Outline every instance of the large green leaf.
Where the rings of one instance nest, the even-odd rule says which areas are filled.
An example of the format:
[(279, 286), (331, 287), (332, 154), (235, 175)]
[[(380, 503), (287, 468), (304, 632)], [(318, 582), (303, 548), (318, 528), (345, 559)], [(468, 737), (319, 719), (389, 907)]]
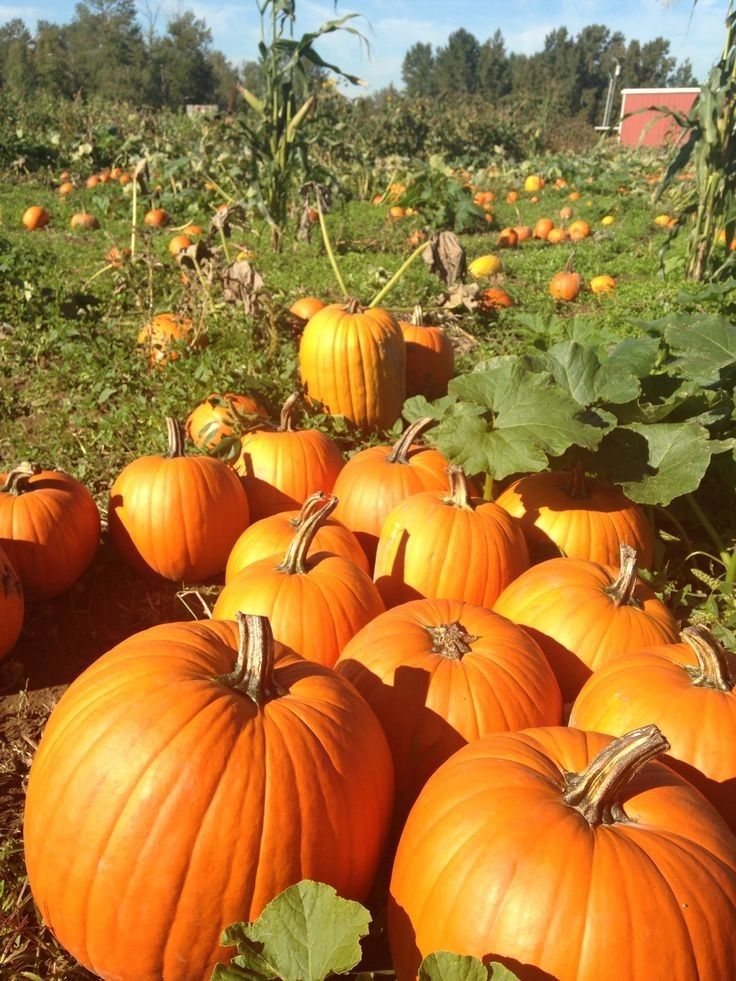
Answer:
[(497, 962), (485, 964), (478, 958), (468, 955), (461, 955), (446, 951), (441, 951), (429, 955), (424, 959), (419, 969), (419, 981), (490, 981), (519, 981), (518, 976), (503, 965)]
[(685, 324), (673, 324), (665, 330), (665, 340), (674, 358), (669, 367), (681, 374), (684, 378), (693, 379), (705, 385), (717, 383), (724, 369), (736, 367), (736, 327), (720, 315), (708, 315), (700, 317)]
[(236, 946), (237, 954), (230, 965), (217, 967), (212, 975), (213, 981), (255, 981), (259, 979), (281, 978), (285, 981), (315, 981), (351, 970), (361, 959), (360, 939), (366, 935), (371, 918), (369, 912), (358, 903), (340, 898), (331, 886), (306, 880), (287, 889), (269, 903), (255, 922), (234, 924), (224, 931), (222, 939), (223, 946)]

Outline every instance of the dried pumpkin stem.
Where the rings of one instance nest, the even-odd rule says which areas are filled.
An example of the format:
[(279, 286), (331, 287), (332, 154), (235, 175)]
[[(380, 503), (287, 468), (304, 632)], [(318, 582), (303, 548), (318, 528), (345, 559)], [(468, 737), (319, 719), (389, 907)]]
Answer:
[(17, 496), (29, 490), (28, 482), (31, 477), (41, 472), (41, 468), (38, 464), (28, 461), (24, 461), (8, 472), (4, 485), (0, 488), (0, 492)]
[(436, 423), (436, 420), (431, 417), (425, 417), (416, 421), (408, 427), (394, 445), (387, 459), (388, 463), (408, 464), (409, 460), (408, 453), (413, 442), (417, 439), (428, 429)]
[(238, 612), (236, 616), (239, 632), (239, 642), (235, 667), (232, 672), (215, 676), (213, 680), (245, 695), (259, 708), (263, 707), (267, 702), (286, 693), (276, 682), (274, 674), (275, 653), (274, 638), (268, 617)]
[(416, 304), (413, 309), (412, 315), (410, 321), (413, 326), (422, 326), (424, 322), (424, 318), (423, 309), (420, 304)]
[(452, 660), (461, 660), (464, 655), (472, 651), (471, 644), (479, 638), (468, 633), (458, 620), (451, 623), (425, 627), (433, 642), (431, 652)]
[(589, 495), (584, 468), (577, 466), (573, 466), (569, 472), (570, 481), (566, 489), (570, 497), (574, 500), (580, 500), (589, 499)]
[(294, 414), (296, 405), (301, 399), (301, 392), (295, 392), (287, 398), (283, 405), (280, 415), (280, 424), (278, 428), (278, 432), (290, 432), (294, 431)]
[(633, 596), (637, 583), (638, 566), (637, 561), (637, 554), (634, 548), (622, 542), (619, 547), (620, 555), (620, 569), (618, 577), (605, 591), (614, 601), (617, 606), (630, 605), (636, 605)]
[(327, 496), (324, 491), (317, 491), (311, 495), (306, 499), (299, 512), (295, 517), (289, 519), (289, 524), (295, 529), (299, 528), (307, 519), (310, 515), (324, 506)]
[(363, 308), (362, 305), (358, 299), (353, 297), (346, 297), (343, 308), (346, 313), (353, 315), (363, 312)]
[(467, 477), (461, 467), (456, 465), (452, 465), (447, 468), (450, 484), (450, 493), (449, 497), (445, 499), (446, 503), (459, 508), (471, 509), (470, 498), (470, 488)]
[(181, 423), (175, 417), (167, 417), (166, 422), (168, 443), (167, 456), (170, 458), (185, 457), (185, 440), (184, 429)]
[(680, 633), (681, 640), (693, 649), (698, 662), (697, 666), (685, 665), (685, 670), (691, 678), (694, 686), (715, 689), (725, 693), (732, 692), (735, 681), (731, 663), (732, 657), (729, 651), (722, 646), (710, 630), (701, 623), (686, 628)]
[(655, 725), (649, 725), (632, 731), (613, 741), (593, 759), (586, 769), (579, 773), (565, 773), (563, 799), (569, 805), (577, 809), (592, 826), (630, 821), (623, 809), (622, 800), (632, 779), (642, 766), (670, 749), (670, 744)]
[(307, 570), (306, 562), (309, 549), (317, 532), (334, 510), (338, 502), (337, 496), (329, 496), (322, 507), (309, 515), (297, 530), (289, 546), (282, 562), (277, 566), (278, 570), (290, 575), (297, 574), (305, 574)]

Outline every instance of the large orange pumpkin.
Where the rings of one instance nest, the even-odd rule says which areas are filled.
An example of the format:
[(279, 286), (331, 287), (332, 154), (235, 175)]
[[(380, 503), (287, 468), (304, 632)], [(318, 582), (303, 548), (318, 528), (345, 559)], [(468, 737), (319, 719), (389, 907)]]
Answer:
[(4, 551), (0, 547), (0, 659), (7, 655), (16, 644), (22, 628), (24, 613), (24, 603), (22, 585)]
[(554, 558), (531, 567), (504, 590), (493, 605), (494, 610), (526, 629), (547, 655), (561, 688), (565, 701), (572, 701), (591, 673), (605, 663), (631, 651), (656, 644), (676, 642), (678, 634), (676, 619), (649, 586), (637, 577), (636, 551), (622, 544), (619, 568), (575, 558)]
[(457, 600), (425, 599), (405, 603), (376, 617), (347, 644), (334, 668), (355, 685), (376, 714), (386, 734), (393, 757), (396, 780), (396, 819), (400, 827), (417, 795), (432, 773), (460, 747), (488, 733), (562, 723), (562, 703), (559, 689), (549, 664), (538, 645), (518, 626), (484, 608)]
[(421, 491), (442, 490), (447, 487), (447, 469), (449, 462), (438, 450), (422, 446), (415, 442), (434, 421), (428, 417), (419, 420), (409, 426), (393, 446), (370, 447), (360, 451), (349, 459), (335, 482), (334, 491), (339, 501), (334, 515), (355, 533), (371, 564), (374, 560), (379, 536), (385, 519), (395, 506), (408, 497)]
[(233, 467), (240, 476), (247, 493), (251, 508), (251, 519), (255, 521), (278, 512), (298, 508), (308, 496), (317, 491), (331, 492), (338, 475), (344, 465), (344, 459), (338, 445), (317, 429), (296, 429), (294, 425), (294, 412), (301, 395), (295, 392), (287, 399), (282, 408), (279, 427), (274, 430), (259, 428), (245, 434), (241, 439), (241, 453)]
[(601, 479), (586, 477), (582, 469), (576, 468), (569, 472), (546, 472), (527, 475), (507, 487), (496, 499), (496, 503), (518, 519), (524, 532), (533, 562), (563, 554), (569, 557), (582, 558), (611, 565), (618, 562), (620, 543), (624, 542), (636, 550), (642, 568), (651, 568), (653, 560), (654, 537), (652, 528), (643, 509), (628, 499), (620, 489)]
[(31, 888), (43, 918), (66, 948), (94, 974), (119, 981), (199, 981), (209, 978), (216, 962), (228, 959), (220, 946), (220, 933), (230, 922), (255, 918), (277, 893), (304, 878), (328, 882), (343, 896), (363, 901), (371, 885), (384, 842), (392, 801), (391, 759), (380, 725), (351, 686), (332, 672), (297, 657), (273, 641), (265, 618), (241, 617), (241, 637), (234, 622), (194, 622), (159, 625), (128, 639), (96, 661), (70, 686), (51, 715), (31, 769), (24, 824), (25, 854)]
[(527, 546), (519, 525), (506, 511), (495, 504), (471, 497), (470, 486), (460, 467), (450, 466), (450, 492), (425, 492), (413, 495), (397, 505), (386, 518), (379, 538), (373, 575), (387, 607), (422, 597), (458, 599), (490, 608), (504, 588), (526, 569), (529, 563)]
[(461, 749), (429, 780), (409, 816), (398, 849), (391, 880), (388, 923), (393, 963), (399, 981), (416, 978), (422, 957), (437, 950), (450, 950), (505, 964), (524, 981), (684, 981), (732, 979), (736, 955), (736, 840), (712, 806), (687, 781), (653, 758), (669, 749), (667, 741), (653, 725), (613, 741), (607, 736), (557, 726), (486, 736)]
[[(249, 526), (240, 536), (231, 550), (225, 572), (226, 583), (235, 577), (243, 568), (265, 558), (285, 552), (293, 538), (296, 531), (314, 511), (322, 508), (327, 500), (327, 495), (319, 490), (308, 498), (300, 510), (284, 511), (259, 520)], [(330, 517), (317, 528), (313, 542), (314, 552), (327, 552), (347, 558), (369, 575), (370, 571), (368, 560), (356, 536), (347, 527), (334, 517)]]
[(736, 658), (702, 625), (683, 630), (680, 643), (658, 646), (628, 654), (596, 670), (576, 698), (571, 715), (571, 725), (616, 736), (642, 723), (644, 719), (651, 720), (667, 733), (671, 747), (667, 762), (699, 788), (736, 832)]
[(400, 328), (390, 313), (380, 308), (364, 309), (355, 300), (344, 304), (331, 304), (314, 314), (305, 327), (300, 343), (299, 358), (301, 380), (309, 401), (322, 405), (328, 414), (344, 416), (357, 427), (368, 430), (391, 428), (400, 415), (405, 396), (405, 342)]
[(86, 487), (68, 474), (54, 470), (44, 470), (32, 463), (24, 462), (7, 473), (0, 475), (0, 543), (22, 584), (26, 601), (44, 601), (60, 595), (72, 586), (92, 562), (100, 541), (100, 517), (96, 504)]
[(345, 645), (357, 632), (386, 608), (371, 578), (349, 559), (326, 552), (317, 552), (308, 557), (316, 532), (335, 509), (336, 499), (332, 497), (310, 515), (296, 531), (285, 554), (278, 554), (245, 567), (225, 585), (214, 607), (213, 618), (232, 619), (237, 611), (246, 609), (270, 618), (275, 638), (304, 657), (331, 667)]
[(399, 321), (406, 345), (406, 397), (421, 394), (430, 399), (435, 399), (447, 394), (447, 386), (454, 373), (454, 351), (450, 339), (442, 328), (425, 324), (421, 306), (416, 305), (410, 321)]
[(111, 487), (108, 517), (111, 540), (121, 556), (136, 571), (145, 574), (156, 574), (171, 580), (198, 581), (223, 572), (231, 548), (249, 521), (248, 499), (237, 475), (221, 461), (205, 456), (185, 457), (183, 429), (177, 420), (170, 418), (167, 422), (169, 447), (167, 456), (149, 455), (137, 459), (126, 466)]
[(560, 302), (569, 302), (575, 299), (578, 295), (582, 287), (582, 278), (579, 273), (570, 271), (563, 271), (555, 274), (549, 282), (549, 292), (554, 299)]
[(265, 408), (254, 398), (246, 394), (226, 393), (222, 395), (212, 394), (192, 410), (185, 422), (185, 432), (198, 449), (213, 449), (223, 438), (232, 436), (238, 427), (250, 427), (257, 421), (254, 417), (267, 418), (268, 414)]

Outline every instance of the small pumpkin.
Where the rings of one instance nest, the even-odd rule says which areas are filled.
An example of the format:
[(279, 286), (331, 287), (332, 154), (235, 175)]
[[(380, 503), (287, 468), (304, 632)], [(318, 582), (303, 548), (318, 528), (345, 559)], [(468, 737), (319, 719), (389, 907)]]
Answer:
[(533, 237), (542, 240), (546, 240), (550, 232), (554, 227), (554, 222), (549, 218), (540, 218), (536, 223), (533, 230)]
[(515, 232), (516, 232), (519, 242), (525, 241), (529, 240), (532, 236), (532, 230), (530, 226), (526, 225), (518, 225), (513, 227)]
[(332, 667), (346, 643), (367, 623), (384, 610), (384, 604), (371, 578), (349, 559), (326, 552), (309, 553), (317, 531), (335, 510), (336, 498), (330, 496), (321, 508), (316, 508), (297, 529), (285, 553), (277, 554), (245, 567), (226, 584), (218, 598), (213, 611), (214, 619), (232, 619), (239, 610), (247, 609), (268, 617), (276, 639), (307, 659)]
[(530, 174), (525, 178), (524, 185), (524, 191), (528, 193), (535, 193), (543, 189), (545, 181), (540, 175), (534, 174)]
[(161, 208), (155, 208), (147, 211), (144, 216), (144, 223), (149, 226), (156, 227), (163, 227), (170, 223), (170, 217), (167, 211)]
[(61, 197), (66, 196), (74, 191), (74, 184), (70, 181), (66, 180), (58, 187), (58, 192)]
[(619, 567), (573, 558), (554, 558), (533, 566), (509, 584), (492, 606), (494, 611), (510, 619), (529, 632), (546, 654), (554, 671), (566, 702), (573, 700), (593, 671), (623, 654), (656, 644), (676, 642), (678, 634), (677, 623), (673, 615), (648, 585), (638, 578), (636, 552), (627, 545), (621, 545)]
[(576, 272), (566, 270), (558, 273), (553, 276), (549, 283), (549, 291), (551, 296), (558, 302), (570, 302), (577, 298), (582, 288), (582, 278), (580, 274)]
[(595, 294), (601, 294), (613, 292), (616, 288), (616, 281), (614, 277), (606, 274), (602, 274), (596, 276), (591, 279), (589, 284), (591, 291)]
[(70, 223), (70, 227), (74, 230), (80, 229), (87, 230), (97, 230), (100, 226), (99, 220), (93, 214), (86, 212), (78, 212), (71, 216)]
[(578, 241), (590, 236), (591, 232), (591, 228), (587, 221), (580, 219), (571, 222), (568, 230), (570, 237), (573, 241)]
[(297, 404), (301, 398), (300, 393), (293, 393), (282, 406), (279, 427), (270, 430), (262, 426), (244, 434), (241, 438), (241, 452), (233, 466), (247, 493), (251, 508), (251, 520), (255, 521), (278, 512), (298, 508), (307, 497), (317, 491), (331, 492), (338, 475), (344, 466), (344, 459), (337, 444), (317, 429), (296, 429), (294, 419)]
[(42, 229), (48, 225), (51, 219), (50, 213), (45, 209), (39, 206), (31, 206), (24, 211), (22, 218), (22, 224), (30, 231)]
[(190, 318), (171, 313), (163, 313), (157, 315), (149, 322), (143, 326), (138, 335), (136, 345), (147, 354), (152, 367), (162, 367), (168, 363), (179, 359), (181, 343), (185, 341), (190, 348), (203, 347), (206, 342), (205, 335), (201, 332), (195, 332), (193, 323)]
[(490, 287), (480, 292), (477, 298), (480, 311), (484, 313), (489, 313), (514, 306), (514, 300), (506, 290), (500, 287)]
[(175, 257), (183, 250), (188, 249), (192, 244), (192, 239), (186, 234), (182, 233), (174, 236), (168, 242), (167, 247), (170, 254)]
[(423, 395), (432, 400), (447, 394), (447, 386), (454, 373), (454, 350), (450, 339), (441, 327), (425, 324), (421, 306), (416, 305), (410, 321), (398, 321), (403, 334), (406, 347), (406, 396)]
[(517, 233), (513, 227), (505, 227), (499, 234), (497, 244), (499, 248), (516, 248), (519, 243), (519, 238)]
[(566, 229), (561, 227), (553, 227), (548, 234), (546, 240), (549, 244), (561, 244), (569, 240), (569, 235)]
[(86, 487), (70, 475), (57, 470), (44, 470), (32, 462), (23, 462), (0, 477), (0, 544), (22, 584), (25, 597), (28, 601), (46, 601), (66, 592), (90, 565), (96, 553), (100, 541), (101, 525), (97, 506)]
[(471, 262), (468, 267), (468, 271), (473, 278), (478, 279), (491, 277), (503, 271), (503, 262), (498, 256), (491, 254), (487, 254), (478, 257)]
[(289, 312), (299, 321), (306, 322), (316, 313), (325, 307), (325, 302), (317, 297), (309, 296), (299, 298), (293, 302), (289, 308)]
[(24, 615), (24, 601), (22, 585), (4, 550), (0, 546), (0, 660), (8, 654), (16, 644), (22, 628)]
[(185, 433), (197, 448), (211, 450), (224, 438), (232, 436), (238, 428), (252, 427), (259, 419), (268, 419), (268, 412), (256, 399), (248, 395), (235, 393), (227, 393), (220, 395), (215, 393), (209, 396), (192, 410), (185, 422)]
[(124, 468), (111, 487), (108, 517), (110, 538), (118, 552), (130, 567), (142, 574), (154, 574), (173, 581), (198, 582), (224, 571), (230, 550), (249, 521), (248, 498), (237, 475), (222, 462), (211, 457), (185, 455), (183, 429), (177, 420), (170, 417), (167, 421), (168, 455), (148, 455), (134, 460)]

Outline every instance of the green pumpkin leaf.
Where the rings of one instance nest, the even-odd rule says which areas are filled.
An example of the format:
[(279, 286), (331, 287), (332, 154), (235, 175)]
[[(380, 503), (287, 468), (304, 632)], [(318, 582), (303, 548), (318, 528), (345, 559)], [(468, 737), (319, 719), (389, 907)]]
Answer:
[(517, 975), (503, 965), (497, 962), (486, 964), (474, 956), (456, 954), (448, 951), (441, 951), (429, 955), (424, 959), (419, 969), (419, 981), (489, 981), (519, 981)]
[(238, 952), (229, 966), (215, 968), (212, 981), (227, 981), (281, 978), (285, 981), (315, 981), (351, 970), (361, 959), (360, 939), (367, 934), (371, 918), (367, 910), (358, 903), (340, 898), (331, 886), (306, 880), (287, 889), (268, 904), (255, 922), (234, 924), (223, 931), (222, 942), (224, 946), (235, 946)]
[(718, 315), (703, 315), (685, 324), (674, 323), (665, 330), (665, 340), (673, 357), (668, 369), (675, 371), (688, 379), (693, 379), (705, 385), (716, 383), (721, 379), (721, 373), (726, 369), (736, 367), (736, 327), (723, 317)]

